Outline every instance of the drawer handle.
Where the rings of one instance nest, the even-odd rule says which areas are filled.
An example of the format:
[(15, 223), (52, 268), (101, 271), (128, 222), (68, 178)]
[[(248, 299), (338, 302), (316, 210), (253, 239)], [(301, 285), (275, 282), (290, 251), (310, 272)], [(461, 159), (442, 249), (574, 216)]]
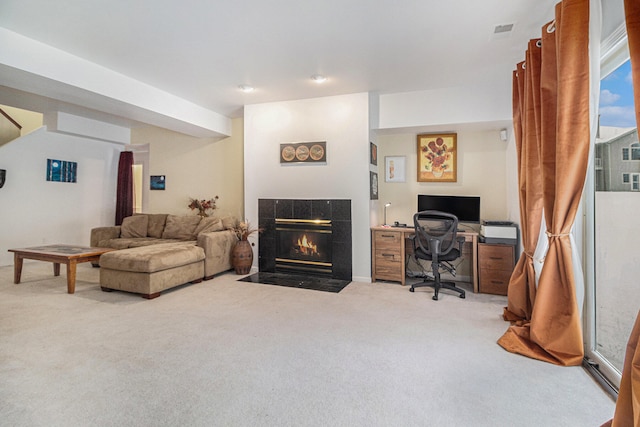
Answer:
[(382, 256), (387, 257), (394, 257), (395, 254), (382, 253)]
[(501, 281), (492, 280), (491, 283), (496, 284), (503, 284), (503, 282)]
[(381, 237), (390, 238), (395, 238), (395, 235), (383, 235), (385, 234), (381, 235)]

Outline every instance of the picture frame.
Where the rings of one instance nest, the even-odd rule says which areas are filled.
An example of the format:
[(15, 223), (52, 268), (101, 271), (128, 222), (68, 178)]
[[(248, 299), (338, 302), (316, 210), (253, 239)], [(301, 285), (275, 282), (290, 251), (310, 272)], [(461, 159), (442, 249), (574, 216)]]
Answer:
[(327, 152), (326, 141), (320, 141), (316, 142), (288, 143), (280, 144), (280, 165), (291, 164), (306, 164), (310, 163), (325, 164), (327, 163)]
[(385, 182), (406, 182), (406, 156), (385, 156)]
[(376, 172), (370, 171), (370, 200), (378, 200), (378, 175)]
[(377, 151), (377, 145), (372, 142), (370, 142), (370, 164), (377, 166), (377, 156), (378, 158)]
[(77, 162), (52, 159), (47, 159), (46, 180), (54, 182), (77, 183)]
[(150, 190), (165, 190), (166, 186), (166, 180), (165, 175), (158, 175), (156, 176), (150, 176)]
[(417, 182), (457, 182), (457, 133), (441, 133), (439, 134), (421, 134), (417, 136)]

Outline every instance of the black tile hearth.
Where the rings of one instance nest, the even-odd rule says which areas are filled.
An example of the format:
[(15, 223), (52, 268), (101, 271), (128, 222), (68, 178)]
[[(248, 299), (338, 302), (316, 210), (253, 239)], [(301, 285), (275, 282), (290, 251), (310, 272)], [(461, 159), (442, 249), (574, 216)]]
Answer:
[(260, 272), (237, 280), (239, 281), (264, 284), (298, 288), (328, 292), (338, 293), (351, 282), (350, 281), (337, 279), (284, 273), (278, 273)]

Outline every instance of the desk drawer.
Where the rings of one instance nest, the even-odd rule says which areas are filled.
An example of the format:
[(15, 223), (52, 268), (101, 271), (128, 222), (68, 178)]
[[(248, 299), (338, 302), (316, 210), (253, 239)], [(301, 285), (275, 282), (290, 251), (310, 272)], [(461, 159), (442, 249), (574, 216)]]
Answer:
[(400, 248), (400, 244), (402, 243), (402, 233), (395, 231), (376, 231), (374, 234), (375, 244), (376, 248), (387, 247)]
[(395, 268), (404, 261), (402, 260), (401, 255), (399, 251), (389, 251), (381, 250), (377, 249), (375, 254), (376, 260), (376, 266), (380, 265), (387, 264), (395, 266)]
[(481, 270), (485, 269), (498, 270), (502, 270), (510, 272), (512, 271), (514, 264), (514, 250), (513, 246), (501, 245), (479, 244), (478, 251), (478, 268)]
[(512, 272), (510, 271), (501, 270), (481, 269), (479, 272), (479, 292), (500, 295), (507, 295), (508, 285)]

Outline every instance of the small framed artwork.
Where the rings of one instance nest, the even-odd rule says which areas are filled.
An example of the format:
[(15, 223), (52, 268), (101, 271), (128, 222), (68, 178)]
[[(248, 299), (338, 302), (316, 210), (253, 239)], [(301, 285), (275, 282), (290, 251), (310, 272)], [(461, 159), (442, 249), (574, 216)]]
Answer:
[(160, 175), (158, 176), (150, 176), (150, 190), (165, 190), (165, 188), (166, 180), (164, 175)]
[(406, 182), (406, 156), (385, 156), (385, 182)]
[(423, 134), (417, 136), (417, 182), (457, 182), (457, 134), (453, 133), (448, 133), (444, 134)]
[(370, 171), (370, 200), (378, 200), (378, 174), (375, 172)]
[(372, 142), (370, 142), (370, 163), (377, 166), (377, 145)]
[(53, 159), (47, 159), (46, 181), (63, 182), (69, 182), (73, 183), (77, 182), (77, 162), (65, 161)]

